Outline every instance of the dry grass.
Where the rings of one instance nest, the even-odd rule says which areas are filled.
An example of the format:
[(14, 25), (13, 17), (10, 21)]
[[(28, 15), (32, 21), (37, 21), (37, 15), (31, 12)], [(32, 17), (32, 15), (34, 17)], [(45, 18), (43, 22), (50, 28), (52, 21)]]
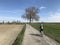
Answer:
[(13, 24), (9, 25), (11, 24), (0, 24), (0, 45), (12, 45), (12, 44), (15, 40), (18, 35), (21, 31), (23, 27), (23, 25)]

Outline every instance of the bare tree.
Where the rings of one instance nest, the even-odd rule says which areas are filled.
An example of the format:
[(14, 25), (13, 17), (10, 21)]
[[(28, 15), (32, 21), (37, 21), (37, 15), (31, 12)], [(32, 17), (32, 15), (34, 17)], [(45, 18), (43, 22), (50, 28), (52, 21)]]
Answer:
[(26, 8), (25, 13), (26, 14), (22, 15), (22, 18), (24, 18), (30, 21), (31, 24), (31, 21), (36, 20), (34, 21), (38, 21), (40, 17), (38, 16), (39, 10), (38, 8), (34, 7), (28, 7), (30, 8)]
[(3, 19), (2, 25), (3, 24), (5, 23)]

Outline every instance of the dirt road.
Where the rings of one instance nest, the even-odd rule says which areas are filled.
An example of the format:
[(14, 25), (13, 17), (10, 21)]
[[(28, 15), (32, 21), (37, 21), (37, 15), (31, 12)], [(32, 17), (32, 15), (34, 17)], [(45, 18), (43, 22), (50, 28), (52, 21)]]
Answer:
[(22, 29), (23, 27), (23, 25), (0, 25), (0, 45), (12, 45), (18, 35)]
[(22, 41), (22, 45), (60, 45), (59, 43), (50, 38), (45, 35), (42, 36), (44, 37), (41, 37), (39, 32), (35, 29), (29, 25), (27, 23), (26, 28), (26, 29), (23, 42)]

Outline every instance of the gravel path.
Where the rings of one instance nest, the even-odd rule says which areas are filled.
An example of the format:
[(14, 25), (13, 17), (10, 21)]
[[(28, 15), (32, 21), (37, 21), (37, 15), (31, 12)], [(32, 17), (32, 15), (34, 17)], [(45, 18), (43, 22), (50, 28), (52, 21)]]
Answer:
[(0, 25), (0, 45), (12, 45), (18, 35), (22, 29), (23, 27), (23, 25)]
[(24, 37), (22, 44), (23, 45), (60, 45), (59, 43), (50, 38), (45, 35), (42, 36), (44, 37), (41, 37), (39, 32), (35, 29), (29, 25), (27, 23), (26, 25), (26, 29)]

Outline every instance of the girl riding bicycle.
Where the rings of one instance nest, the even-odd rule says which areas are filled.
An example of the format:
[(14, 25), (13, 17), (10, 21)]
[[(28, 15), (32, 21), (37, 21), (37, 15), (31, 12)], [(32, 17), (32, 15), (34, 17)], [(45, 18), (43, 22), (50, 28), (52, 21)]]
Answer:
[(43, 35), (43, 24), (40, 25), (40, 31), (42, 37)]

